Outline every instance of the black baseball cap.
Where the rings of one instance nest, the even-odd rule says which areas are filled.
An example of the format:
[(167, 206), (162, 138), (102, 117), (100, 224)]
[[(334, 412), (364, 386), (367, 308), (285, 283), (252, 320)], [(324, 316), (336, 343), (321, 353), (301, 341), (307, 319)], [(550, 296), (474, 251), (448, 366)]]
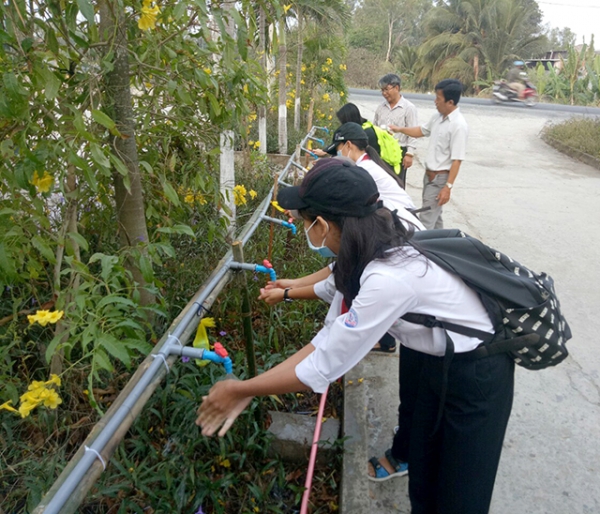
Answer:
[(325, 149), (326, 152), (332, 155), (336, 155), (336, 149), (339, 144), (348, 141), (352, 141), (363, 140), (368, 141), (368, 137), (366, 133), (359, 124), (352, 122), (347, 122), (339, 127), (335, 132), (332, 139), (332, 144)]
[(374, 212), (379, 206), (377, 201), (379, 194), (375, 181), (365, 170), (353, 164), (335, 158), (331, 159), (326, 158), (317, 160), (310, 171), (305, 176), (300, 186), (286, 187), (278, 192), (277, 201), (282, 208), (290, 210), (298, 210), (310, 208), (319, 214), (352, 217), (364, 217)]

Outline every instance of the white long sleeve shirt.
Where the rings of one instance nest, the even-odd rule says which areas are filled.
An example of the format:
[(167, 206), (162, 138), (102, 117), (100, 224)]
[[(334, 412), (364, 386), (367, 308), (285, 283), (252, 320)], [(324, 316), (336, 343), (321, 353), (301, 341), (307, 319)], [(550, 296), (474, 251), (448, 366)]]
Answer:
[(415, 215), (412, 214), (407, 210), (416, 208), (411, 198), (387, 172), (377, 164), (365, 153), (356, 161), (356, 165), (364, 169), (368, 172), (375, 182), (384, 206), (391, 210), (397, 210), (397, 215), (408, 229), (409, 223), (415, 230), (424, 230), (424, 227)]
[[(340, 292), (335, 291), (324, 326), (311, 341), (316, 350), (294, 368), (298, 379), (316, 392), (323, 392), (329, 384), (354, 367), (372, 348), (386, 332), (400, 340), (407, 347), (430, 355), (443, 356), (446, 348), (445, 332), (437, 327), (433, 329), (403, 321), (400, 317), (408, 312), (432, 315), (439, 319), (493, 333), (493, 328), (486, 311), (475, 292), (468, 288), (460, 278), (444, 270), (409, 247), (404, 255), (395, 255), (388, 259), (373, 261), (367, 265), (360, 279), (360, 290), (347, 313), (340, 315), (343, 297)], [(481, 344), (481, 340), (450, 332), (457, 353), (469, 352)]]

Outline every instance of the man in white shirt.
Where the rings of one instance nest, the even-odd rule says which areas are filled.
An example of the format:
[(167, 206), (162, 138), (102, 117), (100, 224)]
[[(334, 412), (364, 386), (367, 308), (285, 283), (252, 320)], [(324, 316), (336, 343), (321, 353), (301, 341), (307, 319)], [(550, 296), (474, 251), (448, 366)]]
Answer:
[[(401, 92), (401, 80), (399, 76), (394, 74), (387, 74), (379, 80), (379, 85), (382, 95), (385, 100), (376, 110), (373, 121), (374, 125), (382, 127), (387, 127), (391, 125), (402, 127), (412, 127), (418, 125), (417, 109), (412, 103), (402, 96)], [(403, 158), (402, 165), (399, 177), (403, 187), (405, 186), (407, 169), (411, 167), (413, 163), (413, 157), (416, 146), (415, 138), (398, 132), (395, 136), (401, 146), (403, 153)]]
[(443, 229), (442, 208), (450, 199), (452, 189), (465, 156), (468, 133), (468, 126), (457, 105), (464, 87), (457, 79), (445, 79), (437, 84), (435, 88), (436, 94), (435, 104), (438, 111), (424, 126), (404, 127), (391, 125), (387, 128), (394, 132), (399, 132), (416, 138), (431, 136), (425, 163), (426, 172), (424, 177), (423, 200), (422, 206), (429, 209), (422, 212), (419, 217), (426, 229)]

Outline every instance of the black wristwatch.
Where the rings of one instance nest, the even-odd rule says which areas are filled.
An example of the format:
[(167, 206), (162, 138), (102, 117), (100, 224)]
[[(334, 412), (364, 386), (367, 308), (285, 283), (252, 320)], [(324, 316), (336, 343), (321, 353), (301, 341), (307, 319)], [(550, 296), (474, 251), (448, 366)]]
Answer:
[(286, 302), (292, 302), (295, 300), (291, 298), (290, 298), (288, 294), (288, 293), (291, 288), (286, 288), (284, 289), (283, 300)]

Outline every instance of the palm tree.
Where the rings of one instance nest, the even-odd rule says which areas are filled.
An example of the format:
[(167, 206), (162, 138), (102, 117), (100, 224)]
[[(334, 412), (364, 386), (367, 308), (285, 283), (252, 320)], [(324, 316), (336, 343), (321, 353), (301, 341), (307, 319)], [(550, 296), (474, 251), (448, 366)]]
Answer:
[(295, 16), (297, 24), (297, 51), (296, 70), (295, 93), (294, 116), (294, 126), (295, 130), (300, 130), (302, 64), (305, 38), (308, 30), (312, 26), (318, 25), (320, 30), (327, 33), (331, 32), (335, 33), (347, 27), (350, 19), (350, 14), (346, 3), (342, 0), (296, 0), (292, 5), (290, 12)]
[(532, 32), (535, 26), (531, 24), (534, 5), (527, 0), (451, 0), (431, 10), (425, 20), (426, 40), (419, 49), (419, 80), (431, 84), (451, 75), (466, 84), (476, 83), (482, 76), (498, 78), (512, 60), (525, 55), (530, 47), (544, 37), (539, 33)]

